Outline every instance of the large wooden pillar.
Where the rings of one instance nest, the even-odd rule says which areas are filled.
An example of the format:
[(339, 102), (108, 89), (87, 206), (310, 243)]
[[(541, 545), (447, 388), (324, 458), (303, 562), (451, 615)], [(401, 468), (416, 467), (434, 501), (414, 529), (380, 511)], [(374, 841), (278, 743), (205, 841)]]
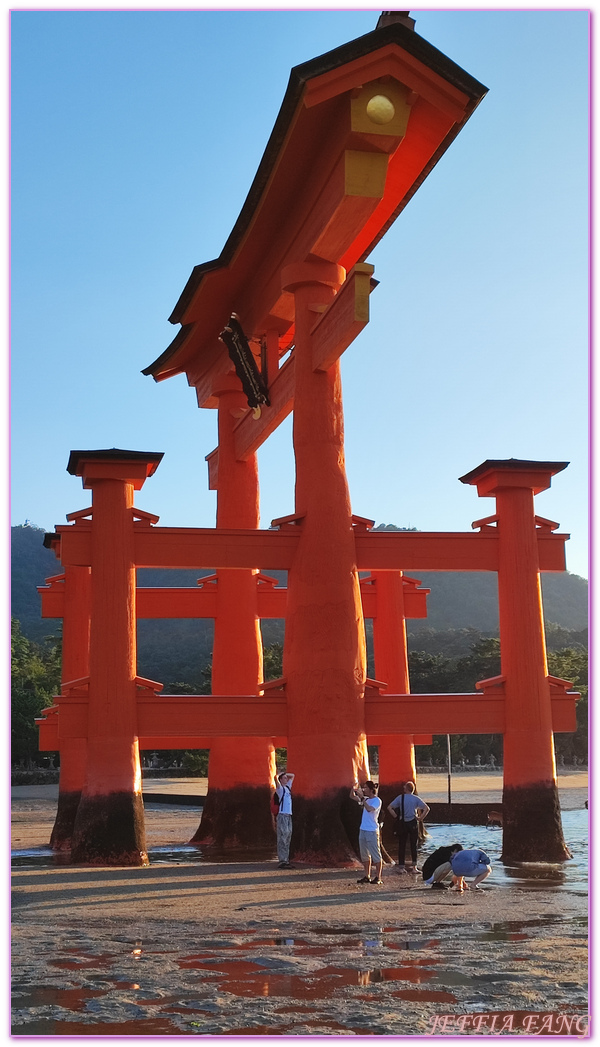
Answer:
[[(192, 840), (213, 853), (242, 851), (271, 853), (275, 847), (269, 805), (270, 784), (275, 768), (274, 748), (270, 739), (244, 737), (241, 724), (240, 737), (215, 738), (210, 750), (209, 767), (209, 786), (200, 825)], [(217, 614), (215, 622), (212, 668), (212, 694), (256, 694), (263, 677), (262, 641), (257, 604), (257, 570), (219, 569), (217, 573)], [(233, 430), (240, 411), (247, 403), (236, 376), (224, 376), (215, 392), (218, 398), (217, 528), (257, 528), (259, 524), (259, 491), (257, 457), (254, 453), (245, 461), (236, 461)]]
[(83, 478), (84, 487), (92, 489), (91, 557), (92, 579), (88, 721), (88, 749), (85, 781), (77, 811), (72, 839), (71, 856), (73, 862), (116, 865), (147, 865), (137, 722), (136, 695), (136, 603), (133, 504), (133, 493), (156, 468), (162, 456), (114, 449), (105, 451), (72, 451), (68, 471)]
[(495, 496), (498, 537), (498, 588), (501, 655), (501, 671), (504, 678), (505, 703), (503, 816), (503, 841), (502, 860), (507, 861), (560, 861), (571, 857), (563, 837), (554, 753), (550, 691), (547, 666), (534, 502), (534, 495), (548, 488), (553, 475), (565, 468), (567, 463), (537, 462), (510, 459), (503, 461), (487, 461), (461, 479), (476, 486), (480, 496)]
[(343, 413), (339, 360), (326, 371), (314, 371), (310, 332), (319, 314), (319, 306), (329, 302), (344, 279), (344, 270), (332, 263), (314, 261), (287, 267), (283, 272), (282, 287), (295, 293), (295, 389), (293, 435), (296, 469), (296, 510), (301, 531), (293, 566), (289, 573), (283, 673), (287, 680), (288, 728), (288, 768), (295, 773), (292, 853), (295, 858), (325, 863), (343, 862), (354, 857), (344, 825), (349, 791), (354, 779), (368, 777), (368, 762), (364, 724), (364, 685), (366, 670), (364, 627), (349, 496), (344, 464)]
[[(67, 566), (64, 572), (64, 609), (63, 618), (61, 684), (89, 677), (89, 660), (91, 597), (91, 575), (89, 567)], [(72, 739), (68, 738), (61, 739), (59, 789), (57, 813), (50, 840), (51, 849), (62, 851), (71, 849), (72, 836), (78, 807), (84, 785), (87, 759), (87, 739)]]

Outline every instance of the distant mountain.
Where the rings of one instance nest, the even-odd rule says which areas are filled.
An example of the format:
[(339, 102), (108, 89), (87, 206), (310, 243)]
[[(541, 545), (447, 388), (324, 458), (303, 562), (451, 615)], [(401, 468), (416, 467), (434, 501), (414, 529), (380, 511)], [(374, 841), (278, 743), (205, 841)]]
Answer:
[[(498, 635), (497, 577), (495, 573), (477, 572), (415, 572), (423, 586), (432, 589), (427, 601), (427, 627), (438, 630), (474, 627), (483, 632), (493, 632)], [(588, 585), (587, 580), (567, 572), (542, 574), (542, 585), (545, 619), (566, 629), (581, 630), (586, 628), (588, 619), (587, 613)], [(416, 632), (425, 622), (414, 621), (407, 626), (409, 632)]]
[[(407, 622), (410, 649), (449, 654), (468, 651), (470, 642), (482, 634), (497, 635), (498, 624), (496, 575), (483, 572), (420, 572), (418, 576), (423, 586), (432, 589), (428, 598), (428, 619)], [(213, 624), (211, 620), (150, 620), (138, 622), (138, 668), (140, 675), (165, 682), (195, 681), (211, 657)], [(44, 529), (23, 524), (11, 528), (12, 556), (12, 614), (20, 621), (23, 635), (37, 642), (47, 635), (59, 635), (60, 620), (41, 619), (39, 596), (35, 587), (44, 584), (47, 577), (61, 573), (61, 566), (52, 552), (43, 547)], [(581, 577), (566, 572), (542, 575), (542, 584), (546, 621), (561, 627), (557, 630), (547, 629), (553, 646), (586, 641), (588, 582)], [(139, 569), (138, 586), (195, 586), (198, 578), (211, 572), (200, 570), (161, 570)], [(283, 622), (266, 620), (263, 624), (263, 640), (268, 644), (283, 639)], [(285, 572), (271, 572), (284, 581)], [(400, 530), (392, 525), (384, 525), (386, 530)]]

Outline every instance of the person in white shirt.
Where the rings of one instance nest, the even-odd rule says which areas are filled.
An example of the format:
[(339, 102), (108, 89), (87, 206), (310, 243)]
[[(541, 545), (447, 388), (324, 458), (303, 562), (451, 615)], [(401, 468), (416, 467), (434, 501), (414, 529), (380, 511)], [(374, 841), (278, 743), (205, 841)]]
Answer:
[(293, 868), (289, 861), (289, 854), (292, 831), (292, 806), (291, 789), (295, 774), (286, 771), (279, 774), (275, 782), (275, 790), (280, 800), (276, 821), (277, 843), (277, 850), (280, 869), (289, 869)]
[[(374, 884), (381, 885), (383, 881), (381, 875), (383, 862), (380, 846), (380, 831), (378, 817), (382, 803), (381, 799), (377, 795), (378, 786), (371, 781), (366, 781), (362, 787), (354, 786), (350, 792), (350, 797), (362, 806), (363, 812), (359, 832), (359, 840), (360, 854), (364, 867), (365, 875), (356, 882), (359, 884)], [(373, 861), (376, 871), (375, 877), (371, 879), (371, 867)]]

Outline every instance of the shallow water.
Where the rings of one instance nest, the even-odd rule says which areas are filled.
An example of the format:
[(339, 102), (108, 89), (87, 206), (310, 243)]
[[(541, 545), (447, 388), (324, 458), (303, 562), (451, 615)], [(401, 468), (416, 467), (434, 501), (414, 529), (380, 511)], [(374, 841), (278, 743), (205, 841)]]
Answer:
[[(515, 886), (530, 890), (567, 890), (571, 893), (584, 895), (587, 889), (588, 871), (588, 812), (584, 810), (562, 812), (563, 830), (565, 839), (573, 855), (572, 859), (564, 863), (528, 863), (512, 866), (501, 863), (499, 859), (502, 840), (502, 830), (461, 824), (427, 824), (429, 835), (419, 851), (419, 864), (438, 847), (458, 841), (466, 848), (481, 847), (492, 859), (493, 873), (486, 885), (503, 888)], [(69, 853), (53, 852), (48, 846), (11, 852), (11, 867), (16, 868), (44, 868), (69, 864)], [(200, 863), (205, 861), (201, 848), (191, 845), (163, 846), (151, 848), (148, 853), (150, 865)], [(248, 854), (237, 860), (250, 861)]]
[(445, 846), (454, 842), (460, 842), (464, 848), (482, 848), (492, 860), (492, 875), (481, 887), (517, 887), (530, 890), (566, 890), (574, 894), (583, 895), (587, 894), (588, 872), (588, 810), (562, 811), (563, 835), (573, 857), (564, 863), (525, 863), (510, 865), (499, 862), (502, 842), (502, 829), (456, 824), (427, 824), (429, 835), (419, 852), (419, 864), (439, 846)]

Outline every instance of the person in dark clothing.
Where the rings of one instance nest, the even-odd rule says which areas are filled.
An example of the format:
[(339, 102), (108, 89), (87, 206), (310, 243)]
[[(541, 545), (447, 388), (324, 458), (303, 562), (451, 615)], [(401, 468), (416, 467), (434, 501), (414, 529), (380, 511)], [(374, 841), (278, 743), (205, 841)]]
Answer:
[(455, 855), (464, 849), (460, 843), (453, 843), (455, 844), (438, 848), (434, 853), (427, 858), (422, 867), (422, 878), (426, 884), (430, 884), (433, 889), (447, 889), (447, 885), (442, 882), (448, 876), (453, 874), (452, 866), (451, 862)]
[(417, 856), (418, 824), (429, 812), (430, 808), (420, 797), (415, 794), (415, 787), (413, 782), (409, 781), (404, 785), (404, 791), (391, 802), (388, 809), (392, 816), (398, 820), (398, 870), (404, 872), (405, 868), (406, 844), (410, 842), (412, 864), (406, 868), (408, 872), (417, 873)]

